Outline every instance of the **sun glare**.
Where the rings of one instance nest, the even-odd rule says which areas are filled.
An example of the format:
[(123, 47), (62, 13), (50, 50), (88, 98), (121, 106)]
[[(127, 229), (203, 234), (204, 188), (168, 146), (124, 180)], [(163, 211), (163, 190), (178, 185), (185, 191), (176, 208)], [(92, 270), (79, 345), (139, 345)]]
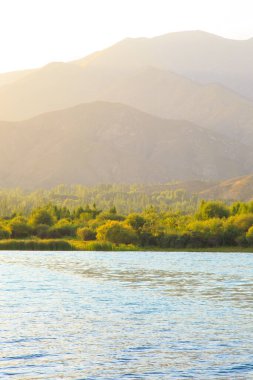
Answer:
[(36, 0), (9, 0), (0, 2), (0, 19), (1, 53), (0, 72), (9, 71), (40, 66), (52, 61), (66, 61), (78, 58), (107, 47), (126, 37), (150, 37), (176, 31), (198, 29), (232, 38), (244, 39), (253, 36), (253, 29), (251, 17), (252, 2), (248, 0), (158, 0), (120, 0)]

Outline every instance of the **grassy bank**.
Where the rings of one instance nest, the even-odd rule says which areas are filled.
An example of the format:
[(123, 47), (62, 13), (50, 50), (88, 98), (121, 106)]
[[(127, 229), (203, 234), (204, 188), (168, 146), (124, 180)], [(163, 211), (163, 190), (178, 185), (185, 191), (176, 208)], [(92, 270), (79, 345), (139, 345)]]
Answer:
[(0, 250), (9, 250), (32, 251), (136, 251), (141, 250), (136, 246), (132, 245), (120, 244), (115, 244), (108, 242), (99, 242), (95, 241), (87, 242), (75, 240), (53, 239), (6, 239), (0, 241)]
[(9, 250), (32, 251), (139, 251), (146, 252), (144, 251), (165, 252), (246, 252), (253, 253), (253, 247), (221, 247), (199, 248), (165, 248), (167, 249), (156, 247), (141, 247), (130, 244), (115, 244), (108, 242), (104, 242), (92, 241), (88, 242), (76, 240), (50, 239), (47, 240), (43, 239), (7, 239), (0, 241), (0, 250)]
[(81, 251), (132, 251), (145, 252), (149, 251), (156, 252), (225, 252), (239, 252), (237, 253), (244, 252), (253, 253), (253, 247), (243, 247), (239, 246), (225, 247), (224, 246), (220, 247), (186, 248), (164, 248), (151, 246), (141, 247), (134, 245), (119, 244), (119, 245), (114, 244), (106, 242), (99, 242), (95, 241), (91, 242), (85, 242), (73, 240), (69, 241), (72, 246), (74, 250)]
[(45, 251), (69, 251), (74, 250), (72, 246), (68, 241), (64, 240), (58, 240), (52, 239), (48, 240), (36, 239), (27, 239), (23, 240), (19, 239), (9, 239), (5, 240), (1, 240), (0, 243), (0, 250), (13, 250), (34, 251), (38, 250)]
[(69, 243), (73, 248), (73, 250), (84, 251), (137, 251), (141, 250), (138, 246), (130, 244), (116, 244), (108, 242), (88, 241), (90, 242), (86, 241), (70, 240)]

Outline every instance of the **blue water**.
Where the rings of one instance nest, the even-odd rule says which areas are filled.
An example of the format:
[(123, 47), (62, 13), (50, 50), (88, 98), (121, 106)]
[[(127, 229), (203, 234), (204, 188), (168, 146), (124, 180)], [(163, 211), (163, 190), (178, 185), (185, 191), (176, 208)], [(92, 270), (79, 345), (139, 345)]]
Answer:
[(253, 254), (237, 253), (198, 253), (88, 252), (54, 253), (32, 252), (1, 252), (0, 257), (0, 379), (73, 379), (77, 380), (112, 379), (207, 379), (253, 379)]

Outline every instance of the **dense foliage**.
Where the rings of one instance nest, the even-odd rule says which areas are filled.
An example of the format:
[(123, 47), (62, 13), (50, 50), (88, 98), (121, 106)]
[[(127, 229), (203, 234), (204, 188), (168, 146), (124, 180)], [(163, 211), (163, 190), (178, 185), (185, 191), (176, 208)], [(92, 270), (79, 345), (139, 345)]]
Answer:
[(83, 207), (88, 204), (95, 204), (100, 209), (107, 210), (114, 205), (119, 213), (127, 214), (134, 211), (139, 212), (152, 205), (156, 207), (159, 211), (168, 209), (178, 211), (183, 210), (188, 212), (192, 212), (196, 209), (198, 202), (198, 197), (180, 188), (180, 184), (174, 183), (159, 185), (119, 185), (115, 184), (111, 185), (85, 186), (77, 185), (70, 186), (60, 185), (54, 188), (47, 190), (26, 191), (19, 189), (0, 189), (0, 216), (6, 216), (12, 213), (16, 213), (24, 215), (29, 215), (33, 209), (44, 206), (51, 203), (62, 208), (66, 207), (69, 211), (81, 206)]
[[(194, 212), (173, 211), (168, 208), (162, 211), (152, 205), (139, 212), (119, 213), (114, 205), (105, 210), (99, 209), (95, 204), (83, 207), (71, 208), (50, 204), (32, 209), (30, 212), (22, 213), (12, 212), (8, 215), (3, 216), (0, 220), (0, 248), (7, 249), (8, 244), (19, 249), (27, 249), (41, 245), (43, 249), (64, 248), (69, 249), (73, 247), (77, 249), (113, 249), (121, 245), (136, 248), (172, 249), (191, 248), (233, 247), (253, 247), (253, 202), (237, 202), (230, 205), (216, 201), (202, 201)], [(22, 244), (18, 245), (19, 240)]]

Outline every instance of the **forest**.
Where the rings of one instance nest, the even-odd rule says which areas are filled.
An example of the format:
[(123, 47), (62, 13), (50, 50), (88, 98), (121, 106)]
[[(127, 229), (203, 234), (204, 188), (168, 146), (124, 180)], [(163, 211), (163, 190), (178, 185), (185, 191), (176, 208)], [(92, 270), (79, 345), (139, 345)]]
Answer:
[(175, 181), (167, 184), (158, 184), (148, 185), (134, 184), (130, 185), (122, 184), (107, 184), (94, 186), (72, 185), (59, 185), (50, 189), (39, 189), (32, 191), (24, 190), (19, 188), (13, 189), (12, 188), (0, 189), (0, 217), (8, 216), (14, 213), (25, 215), (29, 215), (33, 209), (51, 204), (62, 207), (66, 207), (71, 210), (89, 204), (95, 204), (100, 209), (108, 209), (114, 205), (117, 209), (119, 213), (127, 214), (131, 212), (140, 212), (151, 205), (161, 211), (166, 210), (193, 212), (196, 208), (199, 200), (197, 195), (183, 189), (181, 184)]
[(212, 201), (200, 200), (195, 195), (190, 196), (182, 190), (172, 190), (157, 186), (146, 187), (145, 193), (140, 187), (132, 185), (124, 188), (119, 185), (101, 186), (92, 188), (78, 187), (59, 187), (52, 190), (46, 190), (27, 193), (18, 189), (14, 190), (1, 190), (0, 197), (0, 249), (49, 250), (143, 250), (148, 249), (159, 250), (220, 248), (224, 247), (253, 248), (253, 201), (247, 202), (234, 202), (230, 204), (219, 201)]

